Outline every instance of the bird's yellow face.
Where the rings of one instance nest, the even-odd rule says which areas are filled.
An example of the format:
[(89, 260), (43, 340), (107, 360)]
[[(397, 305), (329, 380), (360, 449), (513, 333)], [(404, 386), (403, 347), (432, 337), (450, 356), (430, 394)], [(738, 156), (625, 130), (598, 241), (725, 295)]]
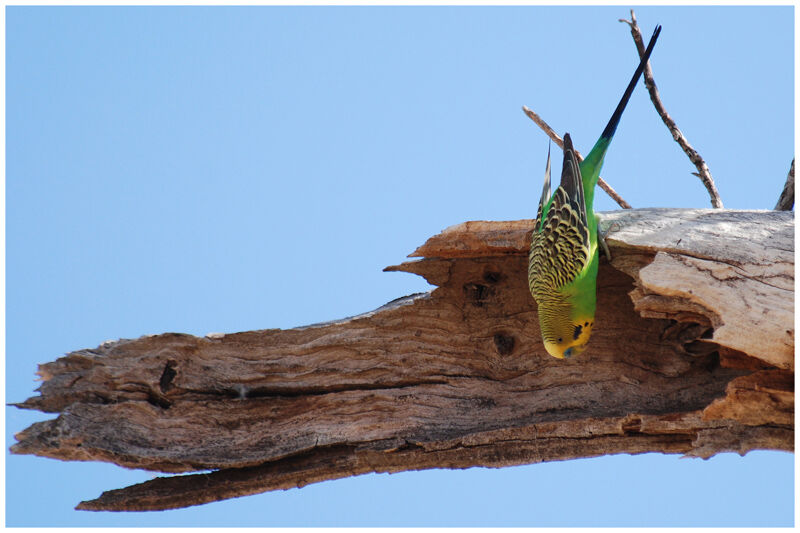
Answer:
[(593, 325), (593, 318), (587, 318), (583, 320), (578, 320), (571, 324), (558, 329), (554, 335), (547, 335), (551, 340), (545, 339), (544, 344), (546, 349), (551, 356), (561, 359), (568, 358), (581, 353), (586, 349), (591, 333)]

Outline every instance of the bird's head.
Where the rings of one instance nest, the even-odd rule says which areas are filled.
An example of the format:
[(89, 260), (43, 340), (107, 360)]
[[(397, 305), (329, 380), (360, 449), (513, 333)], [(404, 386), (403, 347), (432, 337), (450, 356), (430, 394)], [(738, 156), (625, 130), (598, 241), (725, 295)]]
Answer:
[(551, 329), (546, 330), (543, 323), (542, 329), (545, 348), (551, 356), (561, 359), (568, 358), (581, 353), (586, 349), (591, 333), (593, 325), (593, 318), (587, 318), (583, 320), (571, 321), (556, 325)]

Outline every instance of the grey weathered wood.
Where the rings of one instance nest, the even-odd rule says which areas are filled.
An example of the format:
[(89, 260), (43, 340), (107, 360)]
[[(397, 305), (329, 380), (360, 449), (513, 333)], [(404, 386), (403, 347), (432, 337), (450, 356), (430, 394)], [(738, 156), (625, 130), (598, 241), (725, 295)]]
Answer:
[[(793, 318), (794, 308), (794, 218), (784, 213), (769, 211), (666, 210), (648, 209), (631, 213), (611, 213), (603, 217), (605, 227), (620, 227), (619, 231), (611, 231), (607, 239), (621, 246), (630, 246), (657, 251), (653, 262), (640, 270), (626, 269), (637, 278), (638, 291), (631, 295), (637, 310), (646, 316), (670, 318), (681, 312), (697, 312), (705, 316), (714, 328), (712, 340), (718, 344), (746, 353), (776, 367), (794, 370)], [(672, 300), (669, 307), (662, 306), (664, 296)], [(626, 271), (623, 259), (615, 264)]]
[(93, 510), (149, 510), (175, 508), (369, 472), (389, 472), (439, 467), (503, 466), (616, 453), (665, 452), (707, 457), (722, 451), (744, 452), (756, 448), (793, 450), (793, 216), (789, 212), (649, 209), (602, 214), (614, 262), (601, 261), (595, 331), (588, 352), (568, 362), (547, 356), (540, 341), (535, 305), (527, 290), (526, 267), (531, 221), (465, 223), (444, 230), (411, 255), (423, 258), (386, 269), (418, 273), (438, 287), (431, 292), (401, 298), (377, 310), (348, 319), (287, 330), (266, 330), (199, 337), (172, 333), (107, 343), (94, 349), (81, 350), (40, 366), (41, 392), (18, 406), (60, 414), (55, 420), (37, 423), (20, 433), (11, 451), (71, 460), (102, 460), (128, 467), (171, 472), (214, 470), (211, 474), (165, 477), (107, 493), (78, 507)]

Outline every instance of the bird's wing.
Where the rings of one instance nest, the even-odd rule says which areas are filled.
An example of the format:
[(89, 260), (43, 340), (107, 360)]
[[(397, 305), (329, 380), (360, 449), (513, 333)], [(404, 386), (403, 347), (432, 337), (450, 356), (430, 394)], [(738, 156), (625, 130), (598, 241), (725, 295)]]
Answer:
[(574, 281), (587, 265), (590, 255), (588, 228), (577, 211), (563, 188), (559, 186), (540, 232), (534, 234), (532, 245), (530, 270), (536, 280), (535, 284), (542, 288), (559, 289)]
[[(580, 221), (583, 225), (588, 227), (588, 220), (583, 182), (580, 168), (569, 133), (566, 133), (564, 137), (564, 158), (562, 168), (561, 182), (560, 187), (564, 189), (572, 207), (579, 215)], [(590, 246), (587, 240), (586, 247)]]
[(568, 134), (564, 137), (565, 149), (561, 183), (554, 195), (539, 232), (534, 232), (531, 249), (529, 271), (531, 278), (532, 290), (536, 285), (536, 290), (546, 290), (559, 289), (574, 281), (586, 266), (590, 258), (590, 240), (581, 174), (570, 138)]

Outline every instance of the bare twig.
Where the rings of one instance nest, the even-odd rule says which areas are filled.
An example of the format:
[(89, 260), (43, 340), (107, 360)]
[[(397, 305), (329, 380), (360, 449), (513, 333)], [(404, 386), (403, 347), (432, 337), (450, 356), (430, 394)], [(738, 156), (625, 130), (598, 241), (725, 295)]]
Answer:
[[(526, 106), (521, 107), (526, 115), (538, 125), (557, 145), (563, 149), (563, 139), (537, 114)], [(624, 209), (631, 209), (631, 205), (626, 202), (602, 177), (598, 177), (598, 185), (619, 205)], [(583, 156), (576, 150), (576, 155), (579, 161), (583, 161)]]
[(777, 210), (789, 211), (793, 209), (794, 203), (794, 170), (795, 160), (793, 158), (789, 172), (782, 192), (774, 209)]
[[(674, 139), (680, 146), (698, 170), (695, 174), (701, 179), (710, 196), (712, 206), (716, 208), (722, 208), (723, 204), (707, 165), (703, 159), (688, 142), (673, 120), (666, 111), (660, 98), (653, 76), (652, 70), (648, 60), (644, 70), (644, 80), (654, 106), (671, 133)], [(645, 46), (636, 20), (634, 10), (631, 8), (631, 20), (619, 19), (619, 21), (628, 24), (640, 57), (645, 53)]]

